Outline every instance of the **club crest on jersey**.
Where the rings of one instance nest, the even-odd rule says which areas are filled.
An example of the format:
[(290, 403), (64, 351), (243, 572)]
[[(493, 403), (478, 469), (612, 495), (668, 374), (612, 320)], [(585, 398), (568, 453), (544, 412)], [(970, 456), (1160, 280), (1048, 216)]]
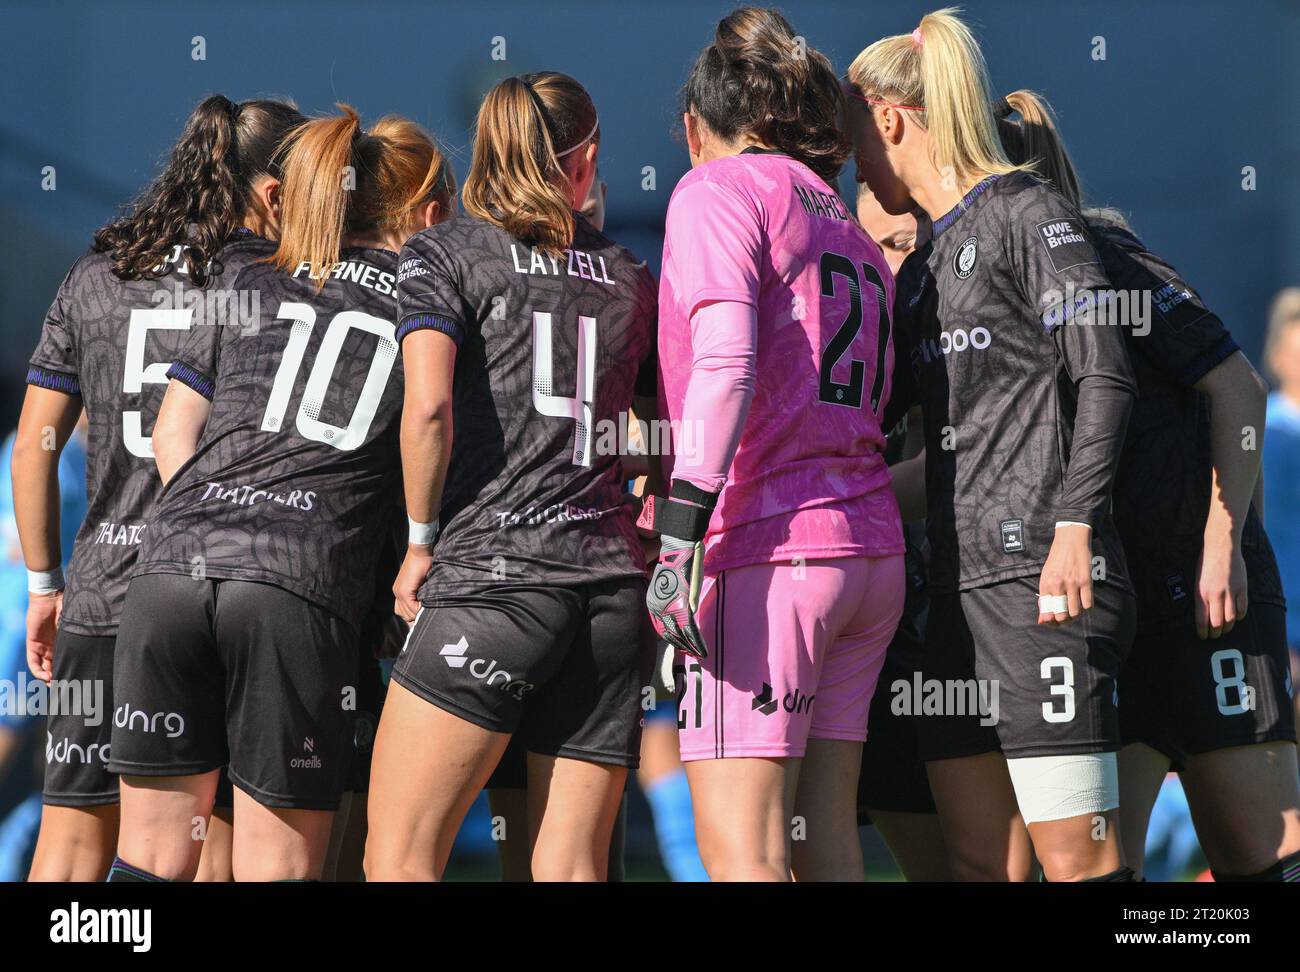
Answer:
[(959, 246), (954, 257), (953, 268), (956, 277), (964, 280), (970, 276), (976, 264), (977, 252), (977, 237), (969, 237)]

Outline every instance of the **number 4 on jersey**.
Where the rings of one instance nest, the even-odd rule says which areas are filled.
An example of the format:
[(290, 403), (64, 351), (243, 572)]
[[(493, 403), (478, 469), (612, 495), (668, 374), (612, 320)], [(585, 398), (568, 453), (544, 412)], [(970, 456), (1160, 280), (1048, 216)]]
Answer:
[(578, 316), (577, 374), (574, 397), (553, 395), (552, 316), (549, 312), (533, 312), (533, 405), (538, 412), (547, 416), (573, 419), (575, 423), (575, 437), (572, 464), (587, 467), (591, 466), (591, 450), (594, 420), (594, 405), (596, 382), (595, 368), (597, 344), (597, 323), (594, 317)]

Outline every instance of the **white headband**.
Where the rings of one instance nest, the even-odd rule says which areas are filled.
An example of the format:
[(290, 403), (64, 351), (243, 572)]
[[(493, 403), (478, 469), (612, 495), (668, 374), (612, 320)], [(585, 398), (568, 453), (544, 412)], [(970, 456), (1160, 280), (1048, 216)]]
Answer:
[(568, 155), (580, 148), (591, 140), (599, 129), (599, 117), (588, 136), (578, 142), (570, 148), (556, 154), (557, 159)]

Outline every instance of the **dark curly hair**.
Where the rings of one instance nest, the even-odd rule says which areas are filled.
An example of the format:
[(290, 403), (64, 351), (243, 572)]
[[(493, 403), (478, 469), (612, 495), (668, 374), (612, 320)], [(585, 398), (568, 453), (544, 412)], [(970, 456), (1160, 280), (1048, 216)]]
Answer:
[(236, 103), (222, 95), (210, 95), (194, 109), (172, 150), (168, 166), (134, 202), (128, 213), (112, 220), (94, 234), (94, 251), (110, 254), (113, 272), (124, 281), (159, 276), (163, 271), (166, 258), (178, 242), (187, 245), (191, 280), (199, 286), (206, 284), (214, 257), (241, 223), (251, 198), (251, 184), (260, 174), (274, 174), (276, 147), (289, 132), (307, 119), (292, 105), (278, 100), (257, 99)]
[(681, 94), (683, 110), (701, 119), (711, 131), (729, 142), (748, 134), (802, 162), (829, 183), (835, 180), (851, 151), (847, 135), (839, 128), (839, 114), (843, 93), (830, 62), (822, 53), (804, 44), (784, 17), (773, 9), (743, 7), (720, 20), (713, 43), (699, 54)]

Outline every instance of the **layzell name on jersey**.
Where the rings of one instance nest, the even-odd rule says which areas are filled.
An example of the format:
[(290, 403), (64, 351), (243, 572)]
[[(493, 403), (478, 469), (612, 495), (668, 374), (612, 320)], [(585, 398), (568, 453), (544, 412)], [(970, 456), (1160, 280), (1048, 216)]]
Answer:
[(1111, 288), (1080, 216), (1063, 198), (1027, 174), (1017, 173), (981, 181), (952, 212), (935, 221), (933, 241), (906, 260), (899, 272), (895, 321), (900, 347), (899, 384), (913, 378), (919, 387), (900, 395), (896, 408), (917, 397), (923, 406), (926, 445), (927, 531), (931, 545), (930, 584), (939, 593), (1037, 574), (1047, 558), (1058, 519), (1093, 522), (1093, 555), (1103, 557), (1107, 580), (1129, 589), (1127, 569), (1107, 497), (1100, 497), (1097, 510), (1072, 510), (1067, 492), (1077, 397), (1074, 383), (1081, 374), (1103, 375), (1132, 388), (1132, 372), (1120, 327), (1100, 324), (1092, 304), (1063, 311), (1068, 286), (1092, 294)]
[(453, 447), (440, 511), (441, 533), (434, 549), (435, 563), (420, 595), (426, 603), (441, 594), (466, 592), (481, 584), (533, 582), (575, 584), (639, 575), (645, 570), (630, 508), (625, 503), (620, 459), (603, 443), (601, 429), (614, 427), (636, 394), (655, 396), (654, 337), (657, 287), (645, 264), (578, 217), (573, 244), (563, 256), (546, 254), (485, 221), (461, 215), (410, 238), (402, 252), (399, 277), (400, 340), (419, 328), (438, 329), (458, 343), (453, 390)]
[(146, 522), (161, 489), (150, 438), (167, 382), (166, 370), (207, 308), (222, 303), (244, 306), (230, 284), (243, 266), (274, 251), (274, 243), (246, 232), (222, 250), (210, 269), (212, 278), (204, 289), (191, 286), (179, 247), (172, 252), (159, 278), (123, 281), (112, 273), (109, 254), (90, 252), (79, 259), (66, 276), (47, 315), (38, 346), (31, 358), (27, 382), (36, 385), (81, 396), (88, 420), (87, 471), (88, 511), (77, 536), (66, 579), (61, 625), (75, 633), (94, 636), (112, 635), (116, 631), (129, 580), (147, 527)]
[(273, 584), (324, 607), (357, 628), (368, 607), (373, 575), (400, 493), (399, 421), (404, 381), (395, 336), (397, 255), (387, 250), (347, 248), (319, 291), (305, 264), (290, 275), (261, 262), (241, 271), (235, 287), (259, 294), (261, 313), (258, 327), (207, 326), (196, 328), (168, 374), (212, 400), (212, 409), (194, 456), (176, 473), (158, 501), (140, 556), (137, 573), (184, 573)]
[[(1193, 624), (1197, 571), (1211, 495), (1213, 468), (1208, 397), (1195, 390), (1196, 382), (1240, 349), (1223, 323), (1169, 264), (1148, 250), (1132, 232), (1113, 224), (1094, 219), (1089, 225), (1108, 277), (1117, 290), (1152, 294), (1150, 328), (1145, 334), (1125, 329), (1138, 387), (1115, 487), (1115, 517), (1124, 544), (1138, 600), (1138, 632), (1179, 627), (1188, 631)], [(1251, 602), (1285, 606), (1282, 582), (1276, 559), (1259, 515), (1252, 505), (1243, 524), (1242, 545)]]

